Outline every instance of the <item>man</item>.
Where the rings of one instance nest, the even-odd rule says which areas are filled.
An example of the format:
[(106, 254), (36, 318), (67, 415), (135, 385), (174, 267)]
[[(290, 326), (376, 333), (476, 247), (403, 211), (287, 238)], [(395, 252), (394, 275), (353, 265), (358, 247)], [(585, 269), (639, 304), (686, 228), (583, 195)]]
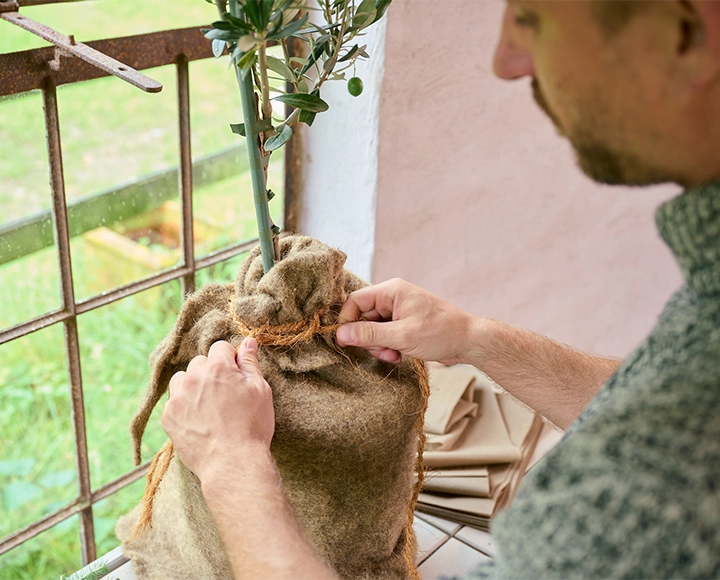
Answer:
[[(720, 176), (720, 3), (712, 1), (606, 2), (533, 0), (509, 2), (495, 58), (495, 74), (508, 80), (530, 76), (535, 99), (575, 149), (580, 167), (591, 177), (605, 183), (641, 185), (669, 181), (684, 185), (685, 193), (658, 209), (657, 226), (682, 267), (686, 284), (670, 301), (649, 338), (624, 363), (583, 354), (534, 334), (490, 320), (474, 317), (406, 282), (395, 280), (352, 293), (341, 312), (337, 343), (364, 347), (384, 361), (397, 361), (401, 353), (428, 360), (472, 364), (568, 432), (562, 442), (527, 476), (512, 506), (497, 518), (492, 531), (501, 552), (491, 567), (477, 570), (477, 576), (522, 577), (713, 577), (720, 576)], [(228, 343), (218, 343), (172, 379), (163, 424), (184, 463), (197, 474), (237, 576), (261, 578), (333, 578), (304, 538), (282, 493), (268, 448), (273, 432), (272, 396), (257, 364), (257, 343), (247, 339), (236, 353)]]

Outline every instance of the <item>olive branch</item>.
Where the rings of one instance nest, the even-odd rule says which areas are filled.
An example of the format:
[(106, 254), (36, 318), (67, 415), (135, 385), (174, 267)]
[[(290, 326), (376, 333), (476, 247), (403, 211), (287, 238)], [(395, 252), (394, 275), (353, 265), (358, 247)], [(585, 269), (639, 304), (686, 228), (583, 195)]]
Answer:
[[(227, 48), (237, 78), (243, 109), (243, 123), (231, 124), (232, 131), (246, 138), (264, 273), (268, 272), (276, 260), (274, 240), (280, 229), (272, 223), (268, 203), (274, 194), (267, 187), (267, 169), (270, 155), (288, 142), (293, 135), (293, 128), (298, 122), (311, 126), (317, 114), (330, 108), (320, 95), (323, 84), (329, 80), (346, 80), (346, 70), (355, 69), (357, 60), (369, 58), (365, 46), (358, 41), (364, 30), (379, 20), (385, 13), (392, 0), (362, 0), (357, 6), (355, 0), (314, 0), (315, 4), (309, 6), (302, 0), (205, 0), (216, 5), (220, 20), (202, 32), (211, 40), (214, 55), (219, 58)], [(290, 107), (292, 111), (285, 119), (273, 117), (272, 101), (278, 101)], [(348, 90), (354, 97), (362, 93), (362, 81), (354, 75), (347, 82)], [(290, 44), (293, 39), (300, 39), (305, 49), (303, 56), (293, 56)], [(267, 53), (270, 45), (280, 45), (282, 52), (282, 59)], [(272, 84), (284, 80), (286, 91)]]

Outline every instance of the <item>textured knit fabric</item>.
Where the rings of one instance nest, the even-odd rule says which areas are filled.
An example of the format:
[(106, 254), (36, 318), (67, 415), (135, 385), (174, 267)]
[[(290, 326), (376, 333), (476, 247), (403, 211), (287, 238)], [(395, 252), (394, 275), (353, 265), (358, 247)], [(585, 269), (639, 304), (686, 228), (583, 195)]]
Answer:
[(512, 506), (498, 517), (492, 529), (500, 554), (490, 567), (478, 568), (470, 577), (529, 578), (720, 578), (720, 182), (691, 190), (660, 207), (656, 217), (660, 233), (675, 255), (686, 282), (665, 307), (653, 332), (607, 382), (565, 436), (561, 443), (528, 474)]

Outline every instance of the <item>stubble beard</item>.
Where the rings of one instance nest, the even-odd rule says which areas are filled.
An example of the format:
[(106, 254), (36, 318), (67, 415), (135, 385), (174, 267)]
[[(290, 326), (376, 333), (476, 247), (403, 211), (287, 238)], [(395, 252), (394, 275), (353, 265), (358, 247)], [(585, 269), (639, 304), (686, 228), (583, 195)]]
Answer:
[(591, 179), (601, 184), (614, 185), (642, 186), (670, 182), (682, 182), (646, 164), (638, 157), (630, 153), (619, 153), (597, 141), (591, 130), (579, 131), (572, 135), (568, 134), (557, 117), (549, 106), (537, 80), (532, 78), (532, 91), (535, 102), (553, 123), (559, 134), (569, 140), (575, 152), (578, 165), (583, 172)]

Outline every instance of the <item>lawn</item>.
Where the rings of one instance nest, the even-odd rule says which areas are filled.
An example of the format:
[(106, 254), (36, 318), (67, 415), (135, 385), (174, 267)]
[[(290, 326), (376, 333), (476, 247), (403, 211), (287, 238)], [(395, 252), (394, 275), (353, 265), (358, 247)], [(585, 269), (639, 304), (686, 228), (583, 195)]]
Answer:
[[(0, 345), (0, 539), (74, 499), (77, 491), (63, 327), (56, 325)], [(150, 96), (111, 77), (58, 88), (67, 195), (70, 202), (178, 165), (177, 110), (173, 67), (144, 71), (164, 84), (163, 93)], [(79, 316), (78, 321), (92, 487), (96, 489), (132, 469), (128, 425), (143, 393), (148, 376), (148, 355), (172, 325), (181, 303), (179, 282), (171, 282)], [(22, 219), (51, 207), (40, 94), (30, 93), (0, 101), (0, 224)], [(100, 0), (20, 9), (25, 14), (82, 41), (206, 23), (214, 19), (214, 8), (202, 0), (122, 0)], [(239, 143), (227, 126), (241, 117), (235, 80), (224, 59), (190, 63), (192, 146), (195, 159)], [(60, 307), (59, 280), (55, 248), (51, 247), (0, 266), (0, 330)], [(212, 226), (213, 236), (195, 249), (198, 255), (254, 236), (254, 212), (248, 175), (242, 174), (193, 192), (196, 219)], [(57, 578), (81, 567), (77, 516), (72, 518), (0, 557), (0, 579)], [(82, 299), (149, 274), (140, 270), (123, 276), (119, 262), (96, 249), (90, 233), (71, 239), (76, 298)], [(137, 503), (143, 492), (142, 480), (94, 506), (96, 540), (99, 555), (115, 546), (114, 522)], [(0, 20), (0, 53), (44, 46), (43, 41)], [(239, 257), (197, 273), (198, 286), (211, 280), (231, 281), (235, 276)], [(155, 416), (146, 436), (144, 452), (146, 459), (166, 440)], [(282, 158), (277, 154), (271, 167), (270, 187), (282, 194)], [(271, 205), (277, 221), (282, 209), (281, 195)], [(149, 252), (168, 252), (143, 238)]]

